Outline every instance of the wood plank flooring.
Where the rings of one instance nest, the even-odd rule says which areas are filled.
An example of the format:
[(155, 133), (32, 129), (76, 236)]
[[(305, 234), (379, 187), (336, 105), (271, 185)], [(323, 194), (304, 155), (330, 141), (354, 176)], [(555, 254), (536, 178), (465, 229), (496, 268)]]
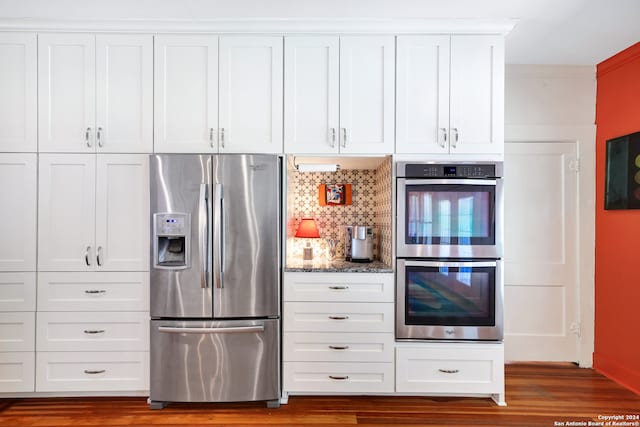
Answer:
[(508, 364), (506, 368), (506, 387), (507, 407), (498, 407), (489, 399), (472, 398), (380, 397), (362, 396), (354, 397), (334, 396), (328, 397), (292, 396), (287, 404), (278, 409), (267, 409), (263, 403), (213, 404), (173, 404), (162, 410), (150, 410), (144, 398), (52, 398), (0, 399), (0, 427), (29, 426), (155, 426), (348, 426), (352, 425), (363, 426), (513, 426), (524, 427), (569, 425), (599, 421), (599, 416), (623, 415), (640, 416), (640, 397), (590, 369), (581, 369), (569, 364)]

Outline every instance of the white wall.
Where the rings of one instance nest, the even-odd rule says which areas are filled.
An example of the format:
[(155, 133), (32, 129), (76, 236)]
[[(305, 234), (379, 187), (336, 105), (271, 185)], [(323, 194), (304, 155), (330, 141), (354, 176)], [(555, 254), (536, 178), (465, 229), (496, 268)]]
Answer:
[[(546, 142), (569, 141), (577, 143), (580, 166), (578, 181), (578, 207), (579, 213), (578, 236), (578, 269), (577, 273), (581, 330), (581, 337), (579, 347), (579, 361), (581, 366), (592, 366), (594, 325), (594, 277), (595, 219), (594, 201), (595, 191), (595, 110), (596, 90), (595, 67), (585, 66), (548, 66), (510, 65), (506, 67), (505, 84), (505, 139), (506, 143), (527, 142)], [(531, 310), (531, 307), (521, 307), (520, 310)]]

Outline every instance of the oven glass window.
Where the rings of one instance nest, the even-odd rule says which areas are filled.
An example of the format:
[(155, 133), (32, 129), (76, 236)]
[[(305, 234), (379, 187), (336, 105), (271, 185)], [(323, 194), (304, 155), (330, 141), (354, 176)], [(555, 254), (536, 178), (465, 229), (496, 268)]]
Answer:
[(495, 326), (495, 267), (423, 267), (407, 266), (405, 272), (406, 276), (405, 305), (405, 324), (410, 325), (477, 326)]
[(407, 185), (406, 196), (405, 243), (409, 244), (446, 245), (495, 245), (495, 218), (494, 214), (495, 192), (495, 185), (461, 185), (435, 184), (433, 185)]

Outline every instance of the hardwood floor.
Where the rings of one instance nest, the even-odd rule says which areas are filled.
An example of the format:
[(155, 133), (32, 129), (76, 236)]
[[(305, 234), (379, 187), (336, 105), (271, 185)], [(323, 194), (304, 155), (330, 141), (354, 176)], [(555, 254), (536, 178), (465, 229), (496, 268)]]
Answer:
[[(382, 397), (361, 396), (357, 397), (308, 397), (294, 396), (279, 409), (268, 409), (261, 403), (215, 404), (173, 404), (162, 410), (150, 410), (144, 398), (52, 398), (0, 399), (0, 426), (186, 426), (347, 426), (351, 425), (366, 426), (513, 426), (524, 427), (564, 425), (588, 425), (588, 421), (599, 421), (599, 416), (625, 415), (640, 416), (640, 397), (590, 369), (581, 369), (569, 364), (509, 364), (506, 368), (506, 387), (507, 407), (498, 407), (489, 399), (468, 398)], [(640, 425), (640, 420), (631, 419), (629, 425)]]

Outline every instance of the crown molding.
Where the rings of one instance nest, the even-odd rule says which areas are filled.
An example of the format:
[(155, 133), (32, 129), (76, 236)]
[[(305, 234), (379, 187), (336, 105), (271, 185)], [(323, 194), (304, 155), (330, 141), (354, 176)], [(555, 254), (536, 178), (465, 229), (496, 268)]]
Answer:
[(74, 20), (57, 20), (0, 18), (0, 31), (34, 31), (103, 32), (158, 33), (211, 33), (222, 34), (226, 33), (261, 34), (416, 34), (497, 34), (506, 35), (517, 23), (516, 19), (497, 20), (477, 19), (329, 19), (303, 19), (289, 18), (267, 19), (182, 19), (168, 20), (134, 19)]
[(597, 77), (601, 77), (623, 66), (628, 63), (640, 58), (640, 41), (613, 56), (603, 61), (597, 65)]

